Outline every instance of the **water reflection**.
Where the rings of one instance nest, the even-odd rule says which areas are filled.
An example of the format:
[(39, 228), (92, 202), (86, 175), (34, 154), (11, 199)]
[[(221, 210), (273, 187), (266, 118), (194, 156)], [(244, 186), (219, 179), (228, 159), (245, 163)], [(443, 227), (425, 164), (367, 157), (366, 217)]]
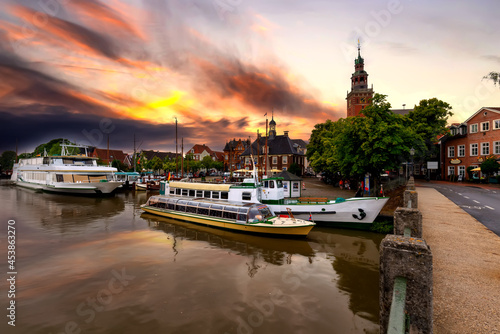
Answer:
[(150, 226), (158, 230), (162, 230), (173, 238), (173, 251), (178, 252), (175, 248), (178, 239), (194, 240), (207, 242), (210, 246), (225, 249), (229, 249), (240, 255), (249, 256), (255, 260), (249, 265), (249, 275), (255, 275), (260, 265), (256, 264), (257, 259), (261, 259), (265, 262), (276, 265), (292, 264), (292, 254), (299, 254), (306, 257), (314, 257), (314, 252), (307, 240), (303, 239), (282, 238), (241, 233), (210, 227), (157, 216), (148, 213), (144, 213), (140, 216), (145, 219)]
[[(15, 219), (19, 233), (16, 244), (19, 248), (19, 282), (16, 300), (20, 317), (16, 330), (20, 333), (62, 333), (69, 322), (75, 322), (83, 333), (135, 333), (142, 331), (153, 333), (271, 333), (283, 332), (304, 333), (378, 333), (378, 249), (382, 236), (369, 233), (315, 227), (306, 239), (292, 239), (243, 234), (141, 213), (140, 206), (147, 201), (148, 193), (121, 193), (112, 198), (89, 198), (37, 193), (17, 188), (0, 187), (0, 200), (3, 206), (2, 219)], [(124, 290), (106, 299), (105, 293), (116, 270), (134, 276)], [(99, 297), (104, 297), (101, 310), (90, 321), (88, 301)]]
[(316, 228), (310, 233), (309, 237), (315, 241), (311, 246), (318, 252), (324, 252), (331, 261), (333, 270), (338, 275), (337, 284), (338, 288), (348, 293), (350, 297), (349, 306), (353, 313), (377, 323), (379, 314), (372, 311), (378, 309), (379, 265), (379, 245), (384, 236), (367, 232), (321, 228)]

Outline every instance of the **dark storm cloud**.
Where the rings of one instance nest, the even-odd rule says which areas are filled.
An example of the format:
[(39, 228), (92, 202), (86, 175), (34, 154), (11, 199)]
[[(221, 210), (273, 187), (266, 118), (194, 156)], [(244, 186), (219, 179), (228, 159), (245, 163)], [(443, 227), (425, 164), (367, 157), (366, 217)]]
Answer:
[[(34, 104), (15, 108), (11, 108), (8, 112), (0, 109), (0, 152), (7, 150), (15, 150), (17, 140), (19, 147), (19, 153), (32, 152), (36, 146), (56, 138), (65, 138), (78, 143), (103, 148), (107, 146), (107, 139), (108, 133), (110, 138), (110, 147), (114, 149), (121, 149), (129, 153), (133, 150), (134, 133), (140, 149), (150, 149), (168, 151), (175, 150), (175, 124), (153, 124), (143, 121), (102, 117), (88, 114), (72, 114), (63, 106), (50, 106), (38, 104)], [(214, 150), (221, 150), (226, 140), (232, 137), (233, 133), (225, 130), (234, 126), (227, 118), (215, 121), (206, 121), (202, 124), (178, 124), (178, 145), (184, 137), (185, 152), (195, 144), (206, 144)], [(22, 109), (27, 109), (36, 115), (36, 119), (30, 114), (17, 113)], [(235, 123), (240, 125), (244, 123), (246, 119), (239, 119)]]

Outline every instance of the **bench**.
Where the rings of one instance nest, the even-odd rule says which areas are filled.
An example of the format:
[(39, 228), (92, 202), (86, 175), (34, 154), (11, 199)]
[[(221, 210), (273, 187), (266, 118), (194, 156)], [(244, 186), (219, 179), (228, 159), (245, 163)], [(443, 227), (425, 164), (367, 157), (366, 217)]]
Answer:
[(298, 200), (299, 202), (304, 203), (324, 203), (328, 202), (328, 200), (327, 198), (311, 197), (300, 197)]

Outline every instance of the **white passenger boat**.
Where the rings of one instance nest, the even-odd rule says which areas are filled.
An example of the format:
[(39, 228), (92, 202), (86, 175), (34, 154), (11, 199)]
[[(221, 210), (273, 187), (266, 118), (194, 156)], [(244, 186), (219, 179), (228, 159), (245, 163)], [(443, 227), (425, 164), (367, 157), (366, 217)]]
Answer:
[(170, 218), (178, 219), (194, 223), (232, 230), (246, 232), (264, 234), (296, 236), (306, 236), (311, 230), (314, 227), (315, 223), (287, 216), (288, 217), (275, 216), (268, 206), (263, 204), (235, 202), (220, 200), (214, 200), (202, 198), (185, 198), (176, 196), (162, 195), (150, 197), (146, 204), (142, 205), (141, 209), (149, 213)]
[(332, 200), (324, 198), (311, 198), (285, 199), (282, 178), (270, 177), (259, 182), (254, 178), (245, 179), (241, 184), (221, 184), (186, 182), (162, 182), (159, 194), (167, 194), (191, 198), (205, 198), (254, 203), (258, 202), (269, 206), (273, 212), (279, 215), (286, 215), (290, 210), (296, 218), (311, 220), (317, 223), (330, 223), (334, 226), (367, 229), (373, 222), (387, 201), (388, 197), (369, 197), (339, 198)]
[(14, 164), (13, 172), (11, 179), (17, 185), (23, 187), (42, 191), (86, 195), (105, 195), (113, 193), (114, 190), (123, 183), (115, 180), (114, 174), (117, 170), (115, 167), (97, 166), (97, 158), (89, 157), (85, 155), (68, 155), (66, 148), (76, 145), (64, 145), (63, 143), (61, 156), (49, 156), (20, 159), (18, 163)]

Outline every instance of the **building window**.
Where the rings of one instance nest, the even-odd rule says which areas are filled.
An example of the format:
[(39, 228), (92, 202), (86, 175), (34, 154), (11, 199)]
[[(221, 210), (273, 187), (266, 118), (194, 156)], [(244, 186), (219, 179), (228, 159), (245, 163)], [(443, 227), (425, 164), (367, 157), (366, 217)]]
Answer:
[(272, 164), (275, 165), (277, 164), (277, 158), (278, 157), (274, 156), (272, 158)]
[(456, 135), (457, 133), (457, 129), (455, 128), (451, 128), (451, 130), (450, 131), (452, 136)]
[(494, 149), (494, 154), (496, 155), (500, 155), (500, 141), (497, 141), (493, 143)]
[(283, 164), (287, 164), (289, 162), (287, 160), (288, 156), (283, 156), (282, 158), (282, 162)]
[(449, 146), (448, 149), (448, 157), (454, 157), (455, 155), (455, 147), (453, 146)]
[(493, 129), (496, 130), (500, 129), (500, 119), (498, 120), (494, 120), (493, 123)]
[(478, 144), (476, 143), (470, 145), (470, 155), (473, 156), (477, 156), (478, 154)]
[(458, 145), (458, 157), (465, 157), (465, 145)]
[(485, 122), (482, 122), (481, 125), (481, 132), (489, 131), (489, 121)]
[(448, 166), (448, 175), (454, 175), (455, 173), (455, 166)]
[(489, 143), (490, 142), (485, 142), (487, 143), (481, 143), (481, 155), (488, 155), (490, 154)]
[(477, 133), (478, 131), (478, 125), (477, 123), (475, 124), (471, 124), (470, 127), (470, 133)]
[(458, 166), (458, 175), (462, 176), (464, 179), (465, 175), (465, 166), (461, 165), (463, 166)]

